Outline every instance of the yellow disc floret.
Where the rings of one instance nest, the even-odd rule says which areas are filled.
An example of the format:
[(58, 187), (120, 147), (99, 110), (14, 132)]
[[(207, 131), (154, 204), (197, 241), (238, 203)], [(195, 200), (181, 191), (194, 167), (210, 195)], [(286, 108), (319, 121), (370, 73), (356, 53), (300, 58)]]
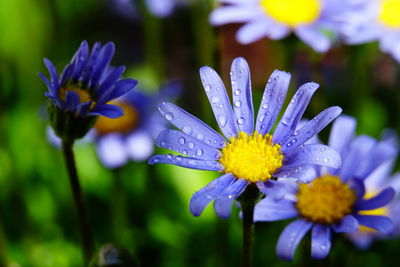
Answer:
[(61, 88), (59, 92), (59, 97), (63, 100), (65, 101), (66, 99), (66, 95), (67, 91), (73, 91), (77, 93), (79, 97), (79, 102), (81, 103), (86, 102), (92, 100), (90, 95), (88, 91), (79, 88), (74, 85), (72, 85), (65, 88)]
[[(388, 216), (389, 214), (389, 210), (387, 206), (384, 206), (379, 208), (371, 210), (362, 210), (358, 212), (358, 214), (363, 215), (369, 215), (384, 216)], [(359, 231), (362, 232), (366, 233), (370, 232), (377, 232), (376, 230), (362, 225), (359, 226)], [(369, 199), (376, 196), (377, 194), (378, 193), (374, 191), (370, 191), (365, 194), (364, 199)]]
[(382, 0), (380, 12), (379, 17), (379, 21), (386, 26), (393, 28), (400, 28), (400, 15), (399, 17), (400, 11), (400, 0)]
[(224, 173), (232, 173), (235, 177), (244, 179), (251, 182), (264, 181), (272, 177), (276, 170), (282, 167), (283, 156), (280, 150), (281, 146), (277, 144), (272, 144), (272, 136), (268, 134), (263, 136), (256, 132), (249, 135), (241, 131), (237, 137), (232, 137), (229, 142), (222, 150), (222, 155), (219, 161), (224, 167)]
[(300, 184), (297, 196), (297, 208), (300, 214), (307, 219), (313, 222), (325, 224), (329, 224), (337, 222), (352, 212), (352, 208), (356, 198), (354, 191), (350, 189), (349, 185), (342, 182), (338, 176), (325, 175), (316, 179), (309, 184)]
[(106, 134), (115, 132), (116, 133), (127, 133), (133, 130), (137, 126), (138, 122), (138, 113), (134, 107), (130, 105), (118, 102), (109, 102), (109, 104), (120, 106), (124, 111), (124, 115), (118, 118), (113, 119), (101, 116), (97, 119), (95, 126), (96, 131), (101, 135), (105, 135)]
[(314, 22), (319, 18), (321, 11), (321, 4), (320, 0), (261, 0), (260, 4), (265, 13), (277, 21), (290, 27), (294, 27), (299, 26), (310, 24)]

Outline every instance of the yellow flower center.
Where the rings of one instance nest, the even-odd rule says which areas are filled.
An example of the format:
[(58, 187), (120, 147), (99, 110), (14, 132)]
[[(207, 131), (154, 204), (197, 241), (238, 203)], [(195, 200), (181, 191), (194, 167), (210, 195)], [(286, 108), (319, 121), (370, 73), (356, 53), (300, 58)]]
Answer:
[(381, 8), (379, 16), (379, 21), (384, 25), (393, 28), (400, 28), (400, 0), (382, 0)]
[(321, 5), (320, 0), (260, 0), (260, 4), (265, 13), (277, 21), (290, 27), (293, 27), (310, 24), (314, 22), (319, 18), (321, 11)]
[(90, 94), (85, 90), (79, 88), (74, 85), (71, 85), (65, 88), (61, 88), (59, 92), (59, 98), (60, 98), (65, 101), (66, 99), (66, 95), (67, 91), (73, 91), (77, 93), (78, 94), (80, 103), (86, 102), (92, 100)]
[[(363, 210), (358, 212), (358, 214), (363, 215), (371, 215), (384, 216), (388, 216), (389, 212), (387, 205), (373, 210)], [(360, 225), (359, 228), (359, 232), (367, 233), (378, 232), (374, 229), (370, 228), (366, 226)], [(378, 192), (372, 191), (365, 193), (364, 199), (369, 199), (376, 196)]]
[(335, 223), (352, 212), (352, 208), (356, 198), (354, 191), (350, 189), (349, 185), (342, 182), (338, 176), (325, 175), (316, 179), (309, 184), (300, 184), (297, 196), (297, 208), (300, 214), (307, 219), (313, 222), (327, 224)]
[(232, 137), (229, 142), (222, 150), (222, 155), (219, 161), (224, 167), (224, 173), (232, 173), (235, 177), (244, 179), (251, 182), (264, 181), (270, 178), (274, 174), (276, 170), (282, 167), (283, 156), (280, 150), (281, 146), (277, 144), (272, 144), (272, 136), (268, 134), (263, 136), (256, 132), (250, 135), (240, 131), (238, 137)]
[(124, 115), (118, 118), (113, 119), (102, 116), (98, 117), (95, 126), (96, 131), (101, 135), (103, 135), (115, 132), (120, 133), (127, 133), (133, 130), (137, 126), (139, 117), (137, 110), (133, 106), (126, 104), (118, 102), (112, 102), (112, 101), (107, 104), (111, 104), (119, 106), (124, 110)]

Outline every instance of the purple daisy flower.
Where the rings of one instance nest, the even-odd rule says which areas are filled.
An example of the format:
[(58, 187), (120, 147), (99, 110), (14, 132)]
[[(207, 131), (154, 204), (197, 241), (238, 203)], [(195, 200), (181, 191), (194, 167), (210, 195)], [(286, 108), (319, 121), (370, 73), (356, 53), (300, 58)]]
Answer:
[(111, 118), (116, 118), (123, 115), (123, 110), (118, 106), (106, 103), (125, 94), (136, 86), (137, 81), (132, 79), (120, 79), (126, 67), (122, 66), (113, 69), (109, 68), (109, 64), (114, 54), (115, 46), (111, 41), (103, 46), (99, 43), (95, 43), (90, 53), (87, 42), (83, 41), (71, 61), (65, 68), (60, 77), (58, 75), (55, 67), (51, 61), (45, 58), (44, 62), (50, 74), (51, 79), (49, 81), (41, 72), (39, 75), (47, 86), (48, 90), (45, 94), (51, 104), (49, 107), (49, 117), (56, 134), (61, 138), (74, 139), (83, 137), (91, 127), (98, 116), (103, 116)]
[(216, 26), (232, 23), (246, 23), (238, 31), (236, 37), (238, 41), (243, 44), (248, 44), (265, 37), (275, 40), (281, 39), (293, 32), (304, 42), (318, 52), (326, 52), (336, 38), (337, 24), (336, 26), (335, 13), (339, 7), (337, 1), (327, 0), (219, 0), (219, 2), (227, 4), (220, 7), (213, 11), (210, 16), (210, 23)]
[(225, 138), (201, 121), (172, 103), (164, 102), (159, 105), (159, 110), (166, 119), (180, 130), (167, 130), (161, 133), (157, 140), (157, 146), (178, 152), (183, 155), (155, 155), (149, 160), (150, 164), (163, 163), (172, 164), (194, 169), (219, 171), (223, 174), (193, 195), (190, 202), (190, 211), (195, 216), (199, 216), (207, 205), (215, 199), (214, 206), (216, 214), (224, 219), (230, 216), (232, 202), (243, 193), (249, 184), (256, 184), (260, 191), (271, 196), (278, 197), (284, 192), (284, 181), (288, 178), (294, 180), (309, 181), (316, 177), (315, 169), (310, 165), (317, 164), (337, 168), (341, 163), (340, 157), (337, 152), (326, 146), (318, 144), (303, 144), (314, 136), (342, 112), (340, 107), (331, 107), (323, 111), (298, 130), (296, 128), (314, 92), (318, 89), (318, 84), (312, 82), (302, 85), (296, 92), (275, 129), (273, 135), (269, 134), (275, 122), (284, 102), (290, 79), (290, 74), (286, 72), (275, 70), (270, 77), (266, 86), (257, 117), (254, 115), (251, 90), (250, 72), (247, 62), (242, 58), (237, 58), (232, 62), (231, 73), (231, 78), (233, 102), (233, 109), (222, 81), (216, 71), (207, 66), (200, 69), (201, 79), (219, 127)]
[(337, 233), (354, 233), (358, 231), (359, 225), (371, 228), (385, 234), (391, 233), (394, 228), (392, 221), (387, 216), (368, 215), (368, 211), (380, 208), (388, 204), (392, 199), (395, 193), (393, 188), (387, 187), (370, 199), (365, 198), (366, 191), (364, 181), (368, 180), (381, 165), (396, 155), (397, 151), (392, 145), (386, 142), (376, 142), (373, 138), (366, 136), (359, 136), (353, 139), (355, 121), (352, 117), (341, 116), (335, 122), (330, 133), (329, 146), (341, 154), (343, 163), (340, 169), (335, 169), (315, 166), (318, 177), (309, 184), (301, 183), (294, 183), (286, 188), (286, 192), (280, 200), (268, 198), (262, 200), (255, 206), (254, 221), (273, 221), (294, 218), (298, 218), (284, 229), (278, 241), (276, 249), (277, 255), (284, 260), (292, 260), (296, 249), (301, 240), (311, 229), (312, 257), (316, 259), (325, 258), (329, 253), (331, 246), (331, 234), (332, 230)]

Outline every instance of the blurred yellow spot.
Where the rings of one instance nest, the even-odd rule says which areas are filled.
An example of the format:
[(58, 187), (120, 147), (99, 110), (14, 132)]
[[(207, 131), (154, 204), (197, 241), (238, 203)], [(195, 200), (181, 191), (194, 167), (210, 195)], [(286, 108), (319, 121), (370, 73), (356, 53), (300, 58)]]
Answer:
[(400, 28), (400, 0), (382, 0), (381, 8), (379, 18), (380, 22), (386, 26), (394, 28)]
[(229, 142), (222, 150), (222, 155), (219, 161), (224, 167), (224, 173), (232, 173), (235, 177), (244, 179), (251, 182), (264, 181), (270, 178), (276, 170), (282, 167), (283, 156), (280, 150), (281, 146), (277, 144), (272, 144), (272, 136), (268, 134), (263, 136), (256, 132), (250, 135), (240, 131), (238, 137), (232, 137)]
[(271, 17), (277, 21), (290, 27), (294, 27), (299, 26), (310, 24), (314, 22), (319, 18), (321, 11), (321, 4), (320, 0), (261, 0), (260, 4), (263, 10)]
[(79, 102), (81, 103), (85, 102), (90, 101), (92, 100), (90, 95), (88, 92), (88, 91), (78, 88), (74, 85), (72, 85), (65, 88), (61, 88), (59, 92), (59, 98), (61, 98), (64, 102), (66, 99), (66, 95), (67, 91), (73, 91), (77, 93), (79, 97)]
[[(358, 212), (358, 214), (363, 215), (371, 215), (384, 216), (388, 216), (389, 212), (388, 207), (386, 206), (384, 206), (377, 209), (369, 210), (363, 210)], [(365, 232), (363, 233), (374, 232), (378, 232), (374, 229), (370, 228), (366, 226), (360, 225), (359, 228), (359, 232)], [(378, 192), (370, 191), (366, 193), (364, 199), (369, 199), (376, 196)]]
[(355, 193), (350, 188), (348, 184), (344, 184), (338, 176), (324, 175), (324, 176), (317, 178), (309, 184), (300, 184), (297, 196), (297, 208), (300, 214), (307, 219), (313, 222), (327, 224), (338, 222), (341, 219), (352, 212), (352, 207), (356, 199)]
[(124, 110), (124, 115), (118, 118), (113, 119), (102, 116), (98, 117), (95, 126), (96, 131), (101, 135), (103, 135), (115, 132), (118, 133), (127, 133), (133, 130), (137, 126), (138, 122), (138, 112), (133, 106), (126, 104), (118, 102), (109, 102), (109, 104), (116, 105), (120, 107)]

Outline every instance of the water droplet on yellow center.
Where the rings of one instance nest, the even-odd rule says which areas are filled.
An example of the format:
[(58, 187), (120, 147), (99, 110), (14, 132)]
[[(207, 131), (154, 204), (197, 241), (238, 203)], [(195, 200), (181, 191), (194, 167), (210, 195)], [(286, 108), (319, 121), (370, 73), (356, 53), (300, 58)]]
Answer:
[(277, 21), (290, 27), (294, 27), (299, 26), (310, 24), (314, 22), (319, 18), (321, 11), (321, 5), (320, 0), (261, 0), (260, 4), (265, 13)]
[(244, 179), (251, 182), (264, 181), (272, 177), (273, 174), (282, 166), (283, 156), (280, 150), (281, 146), (277, 144), (272, 144), (272, 136), (268, 134), (263, 136), (256, 132), (249, 135), (241, 131), (237, 137), (232, 137), (229, 142), (222, 150), (222, 155), (219, 161), (224, 167), (224, 173), (232, 173), (235, 177)]
[(119, 106), (124, 110), (124, 115), (118, 118), (113, 119), (102, 116), (98, 117), (95, 126), (96, 131), (101, 135), (112, 133), (126, 133), (130, 132), (137, 126), (139, 117), (138, 118), (138, 113), (136, 109), (132, 106), (124, 103), (116, 102), (110, 102), (107, 104), (111, 104)]
[(73, 91), (77, 93), (79, 97), (79, 102), (81, 103), (85, 102), (90, 101), (92, 100), (90, 94), (85, 90), (79, 88), (74, 85), (71, 85), (65, 88), (61, 88), (59, 92), (59, 98), (63, 100), (64, 102), (66, 99), (66, 95), (67, 91)]
[(379, 21), (384, 25), (392, 28), (396, 28), (399, 29), (400, 27), (400, 0), (382, 0), (380, 13), (379, 16)]
[(329, 224), (337, 222), (347, 215), (351, 214), (353, 205), (356, 199), (354, 191), (350, 189), (349, 185), (342, 182), (338, 176), (325, 175), (314, 180), (308, 184), (300, 184), (297, 196), (297, 202), (296, 207), (301, 215), (310, 221), (318, 223)]

